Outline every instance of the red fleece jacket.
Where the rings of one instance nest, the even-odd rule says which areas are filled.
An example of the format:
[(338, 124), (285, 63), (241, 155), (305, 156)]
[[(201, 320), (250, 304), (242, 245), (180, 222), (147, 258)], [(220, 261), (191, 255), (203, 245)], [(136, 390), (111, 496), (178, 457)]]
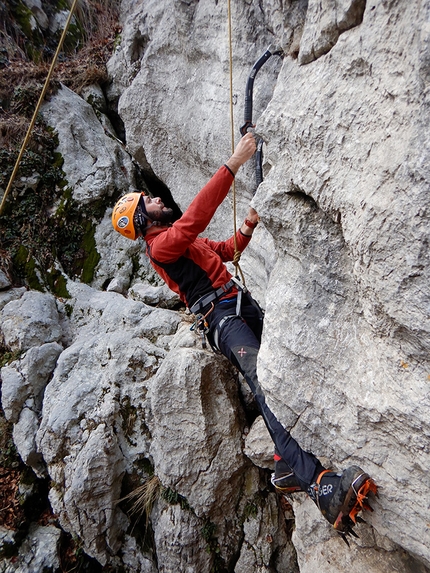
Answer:
[[(227, 167), (223, 166), (217, 172), (196, 196), (182, 217), (170, 227), (164, 227), (157, 229), (146, 237), (147, 253), (151, 260), (152, 265), (160, 276), (164, 279), (169, 288), (178, 294), (183, 302), (190, 307), (202, 296), (228, 282), (231, 276), (223, 262), (234, 260), (234, 237), (220, 242), (198, 237), (207, 227), (218, 207), (227, 195), (233, 180), (233, 176)], [(237, 231), (237, 249), (242, 252), (252, 238)]]

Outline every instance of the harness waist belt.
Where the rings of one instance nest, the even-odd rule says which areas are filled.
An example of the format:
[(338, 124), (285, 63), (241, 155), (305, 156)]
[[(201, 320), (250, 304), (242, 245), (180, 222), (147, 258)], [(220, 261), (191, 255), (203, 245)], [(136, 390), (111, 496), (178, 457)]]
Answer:
[(235, 285), (235, 281), (232, 279), (221, 287), (203, 296), (199, 299), (190, 307), (190, 311), (194, 314), (201, 312), (211, 303), (215, 301), (220, 299), (221, 296), (225, 294)]

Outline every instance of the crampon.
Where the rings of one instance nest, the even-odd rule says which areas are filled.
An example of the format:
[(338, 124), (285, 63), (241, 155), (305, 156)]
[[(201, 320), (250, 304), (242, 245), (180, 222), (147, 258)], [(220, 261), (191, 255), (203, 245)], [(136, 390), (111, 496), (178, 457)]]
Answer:
[(325, 518), (332, 524), (334, 528), (349, 546), (347, 535), (358, 537), (353, 528), (357, 522), (365, 522), (358, 514), (361, 510), (373, 511), (368, 501), (369, 492), (377, 495), (378, 489), (374, 481), (360, 467), (352, 466), (341, 473), (336, 473), (326, 470), (320, 473), (315, 483), (311, 487), (309, 493)]
[(351, 486), (350, 490), (340, 511), (333, 526), (335, 530), (339, 533), (345, 542), (349, 545), (347, 535), (358, 537), (353, 528), (357, 522), (365, 522), (358, 514), (361, 510), (374, 511), (368, 502), (368, 495), (370, 492), (377, 495), (378, 489), (375, 483), (367, 474), (362, 473)]

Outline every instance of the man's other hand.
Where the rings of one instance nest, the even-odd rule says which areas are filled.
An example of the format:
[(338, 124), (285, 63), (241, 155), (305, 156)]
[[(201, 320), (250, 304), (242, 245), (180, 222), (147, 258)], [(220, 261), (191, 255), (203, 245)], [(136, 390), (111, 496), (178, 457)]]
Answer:
[(247, 219), (252, 222), (252, 223), (257, 224), (259, 220), (259, 217), (257, 212), (254, 208), (250, 207), (248, 212)]

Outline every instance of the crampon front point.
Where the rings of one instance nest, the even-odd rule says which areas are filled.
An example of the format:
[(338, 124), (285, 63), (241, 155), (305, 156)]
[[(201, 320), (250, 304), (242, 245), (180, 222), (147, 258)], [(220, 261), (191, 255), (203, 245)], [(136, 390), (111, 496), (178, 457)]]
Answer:
[(369, 493), (373, 493), (374, 495), (378, 495), (378, 488), (376, 484), (366, 473), (363, 473), (354, 480), (349, 489), (343, 505), (333, 525), (334, 529), (339, 533), (348, 546), (349, 543), (346, 537), (348, 535), (358, 537), (353, 528), (357, 522), (365, 522), (358, 514), (361, 511), (373, 511), (368, 501), (368, 497)]

